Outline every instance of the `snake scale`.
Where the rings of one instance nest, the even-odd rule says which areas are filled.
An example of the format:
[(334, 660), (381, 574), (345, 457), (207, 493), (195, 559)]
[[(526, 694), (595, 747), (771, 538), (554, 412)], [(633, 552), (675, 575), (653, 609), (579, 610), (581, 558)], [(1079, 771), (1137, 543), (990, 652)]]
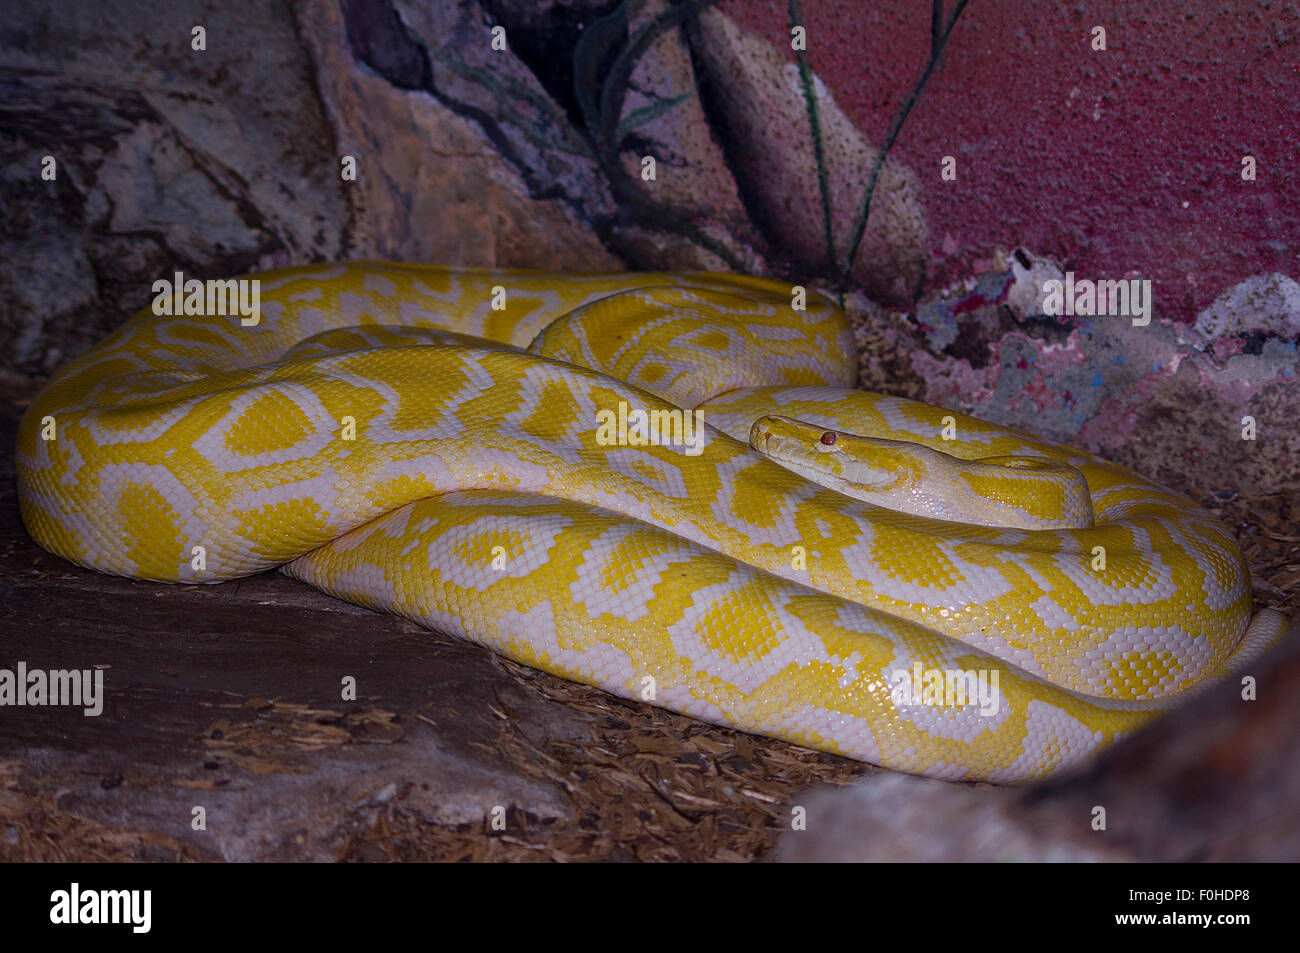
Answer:
[(1286, 620), (1266, 609), (1253, 618), (1248, 567), (1227, 529), (1185, 498), (1087, 453), (918, 402), (853, 389), (857, 356), (844, 312), (814, 293), (799, 307), (788, 284), (713, 273), (566, 275), (360, 262), (291, 268), (260, 274), (261, 318), (251, 326), (224, 314), (159, 316), (147, 309), (57, 373), (28, 409), (19, 431), (17, 473), (22, 518), (39, 545), (77, 564), (107, 573), (168, 582), (218, 582), (276, 567), (336, 596), (472, 640), (526, 665), (712, 722), (922, 775), (1018, 784), (1081, 761), (1257, 655), (1280, 636)]

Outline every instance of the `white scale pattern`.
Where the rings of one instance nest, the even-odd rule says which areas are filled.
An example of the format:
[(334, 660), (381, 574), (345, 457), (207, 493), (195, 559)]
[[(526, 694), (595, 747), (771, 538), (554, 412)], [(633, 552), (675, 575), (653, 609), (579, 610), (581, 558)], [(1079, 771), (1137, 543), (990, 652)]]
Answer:
[[(1178, 701), (1171, 695), (1261, 654), (1285, 629), (1278, 615), (1262, 611), (1249, 626), (1250, 588), (1243, 559), (1223, 527), (1179, 497), (1094, 457), (955, 414), (957, 439), (942, 441), (944, 410), (845, 388), (856, 372), (849, 324), (831, 304), (812, 294), (807, 312), (790, 310), (788, 286), (727, 275), (562, 276), (350, 262), (261, 275), (261, 324), (245, 329), (236, 316), (138, 318), (55, 377), (24, 415), (16, 457), (22, 517), (41, 545), (87, 567), (153, 579), (196, 582), (188, 548), (208, 549), (208, 582), (266, 568), (274, 551), (290, 574), (343, 597), (400, 614), (630, 698), (653, 675), (660, 704), (697, 716), (933, 776), (1017, 783), (1077, 761)], [(769, 413), (797, 417), (817, 427), (927, 443), (955, 458), (1020, 455), (1067, 461), (1090, 479), (1097, 530), (989, 530), (894, 515), (781, 469), (746, 446), (752, 422)], [(679, 447), (593, 447), (597, 410), (672, 408), (671, 400), (699, 406), (711, 428), (698, 458)], [(1002, 695), (995, 715), (964, 707), (893, 705), (887, 672), (916, 663), (997, 671)], [(1110, 574), (1091, 570), (1089, 540), (1111, 526)], [(128, 483), (165, 503), (143, 514), (122, 503)], [(271, 421), (247, 416), (275, 393), (295, 409)], [(356, 443), (340, 444), (341, 416), (361, 396)], [(213, 401), (172, 389), (216, 377)], [(505, 572), (485, 558), (495, 539), (510, 550)], [(40, 439), (46, 416), (59, 420), (58, 442)], [(195, 420), (222, 401), (230, 400), (216, 424)], [(794, 545), (806, 549), (807, 570), (786, 562)], [(1128, 694), (1121, 698), (1085, 697), (1069, 688)], [(612, 359), (632, 382), (606, 376)], [(495, 338), (477, 347), (459, 334)]]

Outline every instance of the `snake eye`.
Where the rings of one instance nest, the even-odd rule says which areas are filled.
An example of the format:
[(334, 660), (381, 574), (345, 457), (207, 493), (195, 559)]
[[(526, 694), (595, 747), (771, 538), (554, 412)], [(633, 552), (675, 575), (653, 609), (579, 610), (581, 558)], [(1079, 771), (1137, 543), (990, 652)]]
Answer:
[(832, 431), (824, 431), (820, 438), (820, 443), (827, 446), (833, 446), (836, 442), (836, 434)]

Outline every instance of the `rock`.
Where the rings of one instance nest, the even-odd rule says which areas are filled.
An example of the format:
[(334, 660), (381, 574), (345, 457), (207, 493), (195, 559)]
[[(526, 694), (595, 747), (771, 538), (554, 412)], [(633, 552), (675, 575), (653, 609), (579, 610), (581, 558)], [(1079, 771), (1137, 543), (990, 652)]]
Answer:
[[(297, 23), (281, 3), (256, 2), (223, 12), (186, 0), (161, 11), (151, 4), (128, 0), (111, 8), (62, 16), (56, 6), (14, 10), (0, 39), (0, 123), (14, 135), (5, 145), (0, 184), (8, 225), (0, 235), (0, 292), (11, 305), (0, 316), (0, 341), (16, 370), (46, 373), (148, 303), (152, 281), (179, 268), (196, 277), (225, 276), (298, 262), (360, 257), (575, 270), (621, 270), (625, 264), (605, 247), (590, 221), (612, 218), (614, 209), (602, 180), (590, 160), (531, 143), (518, 126), (491, 118), (501, 104), (489, 90), (426, 63), (433, 40), (484, 56), (480, 63), (547, 98), (529, 72), (509, 54), (494, 62), (471, 41), (477, 5), (463, 18), (445, 4), (406, 25), (392, 6), (381, 2), (348, 2), (355, 21), (375, 28), (350, 37), (339, 7), (300, 8)], [(340, 175), (342, 155), (357, 158), (358, 179), (346, 182)], [(56, 159), (58, 178), (48, 183), (40, 177), (45, 154)], [(206, 29), (206, 50), (190, 48), (195, 23)], [(257, 36), (257, 56), (249, 56), (248, 36)]]
[[(486, 126), (495, 148), (517, 168), (534, 195), (560, 193), (582, 219), (591, 223), (607, 245), (642, 269), (686, 268), (766, 270), (754, 246), (760, 241), (739, 200), (736, 187), (700, 106), (693, 69), (679, 27), (668, 29), (641, 51), (630, 74), (618, 119), (631, 124), (619, 133), (598, 121), (601, 92), (613, 60), (634, 33), (668, 8), (662, 0), (632, 6), (627, 20), (585, 4), (550, 4), (548, 18), (517, 4), (488, 4), (488, 19), (505, 29), (507, 51), (488, 49), (483, 16), (446, 7), (398, 6), (402, 21), (429, 55), (433, 73), (431, 90), (442, 103)], [(642, 159), (654, 159), (654, 178), (643, 178)]]
[[(455, 5), (379, 0), (349, 0), (344, 10), (357, 11), (348, 22), (396, 16), (400, 25), (393, 30), (427, 58), (430, 72), (429, 85), (416, 91), (416, 99), (427, 93), (446, 109), (470, 121), (524, 186), (525, 196), (558, 198), (584, 214), (589, 219), (614, 213), (613, 199), (603, 181), (588, 144), (576, 132), (565, 113), (507, 41), (506, 49), (493, 49), (491, 31), (478, 3)], [(372, 66), (376, 60), (373, 48), (362, 48), (352, 27), (347, 32), (349, 47), (358, 62)], [(374, 128), (388, 135), (390, 127), (381, 121)]]
[(1279, 275), (1260, 276), (1225, 292), (1195, 328), (1167, 321), (1157, 305), (1148, 325), (1124, 316), (1044, 315), (1044, 282), (1065, 278), (1059, 266), (1022, 249), (1009, 258), (1010, 273), (988, 272), (954, 288), (937, 291), (916, 304), (911, 338), (900, 336), (895, 345), (907, 350), (912, 374), (925, 382), (919, 399), (1008, 426), (1021, 427), (1111, 459), (1195, 497), (1232, 487), (1250, 495), (1283, 492), (1300, 486), (1300, 433), (1291, 424), (1300, 383), (1295, 376), (1297, 341), (1285, 337), (1300, 318), (1288, 310), (1298, 285)]
[[(435, 6), (406, 24), (388, 4), (350, 2), (351, 21), (373, 25), (369, 33), (351, 32), (343, 14), (332, 5), (314, 11), (300, 23), (304, 39), (312, 54), (324, 103), (342, 152), (358, 156), (358, 180), (347, 184), (355, 217), (351, 229), (354, 256), (456, 264), (566, 270), (619, 270), (623, 263), (608, 252), (572, 206), (580, 195), (594, 211), (604, 206), (590, 161), (542, 148), (500, 118), (506, 107), (480, 85), (458, 77), (432, 56), (426, 35), (468, 60), (468, 67), (499, 71), (545, 100), (545, 94), (512, 54), (491, 52), (488, 31), (447, 6)], [(366, 59), (383, 64), (398, 35), (408, 44), (394, 76), (377, 75)], [(423, 81), (418, 57), (429, 57), (429, 80), (438, 90), (407, 90), (399, 83)], [(390, 32), (380, 32), (373, 24), (389, 22)], [(497, 140), (484, 131), (483, 122), (498, 134)], [(536, 191), (552, 197), (533, 198)]]
[(99, 166), (95, 189), (87, 198), (88, 208), (105, 210), (107, 230), (118, 235), (150, 233), (167, 235), (167, 246), (180, 261), (215, 262), (228, 255), (254, 260), (265, 237), (252, 230), (241, 214), (241, 192), (236, 183), (220, 173), (202, 174), (195, 166), (196, 155), (163, 124), (146, 122), (120, 137)]
[[(5, 308), (0, 319), (0, 343), (24, 371), (46, 371), (120, 323), (124, 315), (148, 303), (152, 281), (179, 268), (209, 276), (310, 257), (338, 257), (346, 216), (334, 162), (303, 145), (328, 141), (328, 132), (309, 82), (310, 68), (285, 7), (269, 2), (219, 10), (188, 1), (166, 5), (128, 0), (110, 6), (64, 10), (57, 3), (8, 9), (0, 45), (0, 124), (10, 136), (3, 145), (5, 228), (0, 269), (0, 293), (22, 307)], [(206, 28), (207, 50), (191, 49), (191, 29), (198, 23)], [(40, 178), (45, 154), (57, 161), (57, 179)], [(257, 35), (258, 56), (250, 58), (244, 36)]]
[(1048, 295), (1045, 286), (1048, 281), (1064, 281), (1064, 274), (1056, 263), (1048, 259), (1034, 256), (1022, 250), (1020, 254), (1011, 256), (1010, 264), (1014, 278), (1013, 284), (1006, 296), (1005, 303), (1016, 318), (1022, 321), (1029, 317), (1044, 314), (1044, 303)]
[[(622, 114), (625, 121), (636, 113), (676, 98), (681, 100), (670, 109), (632, 128), (620, 156), (625, 174), (640, 182), (642, 156), (654, 156), (657, 170), (655, 182), (641, 184), (650, 200), (669, 210), (674, 217), (694, 224), (732, 252), (732, 258), (751, 273), (764, 274), (768, 269), (754, 248), (762, 243), (749, 220), (722, 151), (711, 130), (698, 95), (695, 74), (682, 30), (676, 28), (658, 36), (634, 68)], [(727, 263), (667, 229), (666, 238), (682, 250), (675, 253), (664, 250), (655, 260), (665, 260), (663, 267), (699, 268), (727, 270)], [(651, 0), (641, 6), (629, 23), (629, 32), (633, 32), (669, 8), (665, 0)], [(666, 265), (670, 256), (681, 264)]]
[(1300, 337), (1300, 284), (1285, 275), (1276, 272), (1253, 276), (1227, 289), (1208, 307), (1196, 316), (1194, 329), (1206, 341), (1229, 337), (1239, 337), (1254, 332), (1262, 332), (1284, 340), (1294, 341)]
[[(760, 38), (743, 33), (732, 20), (716, 9), (708, 9), (691, 25), (692, 47), (705, 79), (710, 110), (720, 116), (722, 134), (742, 189), (770, 239), (800, 261), (834, 277), (846, 252), (877, 151), (869, 145), (820, 79), (814, 80), (830, 190), (836, 262), (828, 259), (817, 170), (804, 95), (797, 66)], [(887, 304), (904, 305), (915, 299), (926, 273), (926, 225), (915, 175), (894, 161), (886, 162), (875, 192), (867, 229), (852, 272), (872, 297)]]
[(1103, 848), (1065, 838), (1045, 838), (1041, 829), (1025, 820), (1016, 791), (983, 785), (972, 787), (898, 774), (874, 775), (841, 789), (820, 788), (790, 806), (806, 809), (807, 829), (788, 831), (777, 844), (774, 861), (800, 863), (946, 862), (994, 862), (1095, 861), (1113, 859)]

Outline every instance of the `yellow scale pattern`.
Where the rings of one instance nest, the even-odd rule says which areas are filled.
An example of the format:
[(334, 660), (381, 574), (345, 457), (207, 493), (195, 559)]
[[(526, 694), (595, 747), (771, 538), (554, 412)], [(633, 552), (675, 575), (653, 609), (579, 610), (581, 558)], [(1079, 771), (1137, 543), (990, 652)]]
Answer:
[[(16, 468), (22, 514), (32, 538), (54, 553), (96, 570), (165, 582), (218, 582), (275, 566), (334, 595), (468, 638), (531, 666), (640, 699), (715, 722), (934, 777), (1023, 782), (1076, 762), (1172, 706), (1186, 693), (1255, 657), (1284, 631), (1283, 617), (1265, 610), (1252, 620), (1248, 569), (1228, 530), (1186, 500), (1129, 471), (1073, 449), (923, 404), (852, 389), (856, 355), (845, 315), (817, 294), (796, 311), (790, 287), (772, 281), (719, 274), (558, 275), (358, 262), (262, 273), (260, 321), (248, 327), (229, 315), (159, 317), (145, 311), (58, 373), (31, 405), (20, 427)], [(701, 445), (601, 442), (598, 419), (620, 410), (703, 413)], [(936, 495), (938, 509), (901, 512), (894, 497), (847, 481), (853, 452)], [(989, 697), (944, 699), (943, 673), (970, 673), (993, 690)], [(800, 430), (840, 432), (846, 456), (832, 458), (800, 444)], [(1026, 523), (966, 516), (984, 505)], [(770, 429), (792, 419), (784, 444)], [(1048, 487), (1048, 470), (1074, 483)]]

